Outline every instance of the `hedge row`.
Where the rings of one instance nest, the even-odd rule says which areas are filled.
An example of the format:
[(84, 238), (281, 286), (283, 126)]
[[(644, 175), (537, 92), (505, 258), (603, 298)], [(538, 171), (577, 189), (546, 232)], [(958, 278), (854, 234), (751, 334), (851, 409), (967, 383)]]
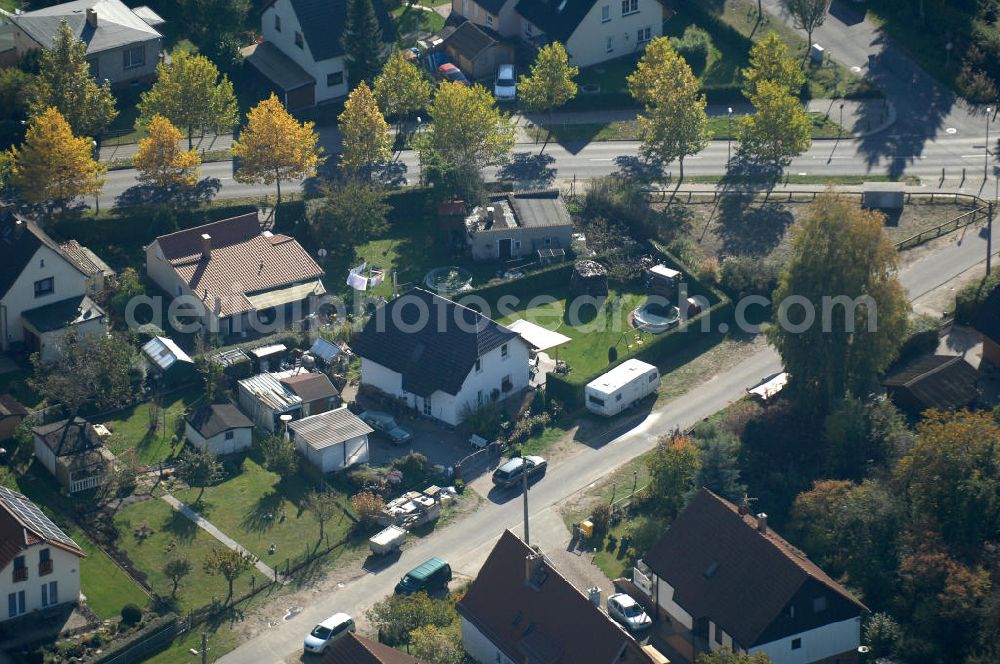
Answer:
[[(124, 638), (113, 642), (98, 655), (88, 661), (88, 664), (102, 664), (127, 654), (129, 660), (138, 662), (146, 659), (150, 654), (163, 648), (171, 642), (177, 632), (178, 622), (178, 616), (172, 612), (151, 620), (140, 629)], [(162, 641), (151, 641), (154, 637), (162, 635)]]
[(469, 304), (476, 309), (475, 300), (481, 298), (490, 309), (490, 315), (496, 319), (498, 309), (497, 304), (502, 296), (513, 296), (523, 302), (540, 295), (552, 295), (565, 292), (568, 287), (575, 263), (571, 260), (546, 268), (517, 279), (485, 286), (458, 294), (453, 298), (457, 301)]

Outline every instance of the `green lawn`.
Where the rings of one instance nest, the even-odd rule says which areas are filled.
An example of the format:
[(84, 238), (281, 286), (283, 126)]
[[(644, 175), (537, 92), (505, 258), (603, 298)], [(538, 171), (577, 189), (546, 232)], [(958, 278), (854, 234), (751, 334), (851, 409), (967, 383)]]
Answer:
[[(562, 293), (560, 299), (527, 308), (531, 301), (522, 301), (516, 311), (498, 321), (504, 325), (520, 318), (526, 318), (538, 324), (571, 337), (572, 341), (559, 348), (559, 359), (566, 361), (572, 369), (571, 376), (587, 377), (598, 373), (608, 367), (608, 349), (612, 346), (617, 347), (620, 358), (629, 352), (628, 344), (634, 345), (638, 332), (628, 324), (628, 314), (646, 299), (646, 295), (612, 289), (602, 310), (596, 312), (593, 306), (585, 305), (579, 308), (576, 326), (569, 324), (566, 308), (566, 294)], [(644, 335), (647, 341), (651, 339), (651, 335)]]
[(135, 449), (139, 463), (146, 465), (156, 464), (171, 457), (174, 450), (171, 446), (171, 441), (176, 431), (181, 431), (178, 440), (183, 440), (183, 421), (184, 411), (196, 403), (202, 396), (199, 388), (190, 388), (164, 397), (159, 418), (159, 427), (154, 431), (150, 431), (150, 404), (147, 402), (131, 408), (101, 422), (107, 426), (116, 435), (111, 438), (111, 451), (118, 455), (128, 449)]
[[(210, 551), (223, 545), (163, 501), (155, 498), (125, 507), (115, 515), (114, 521), (120, 532), (118, 544), (136, 568), (147, 575), (147, 581), (157, 594), (169, 597), (172, 584), (161, 571), (165, 562), (175, 557), (185, 557), (192, 562), (191, 574), (182, 580), (177, 596), (178, 609), (183, 612), (209, 604), (213, 598), (223, 601), (227, 592), (227, 583), (222, 577), (209, 575), (203, 569), (203, 561)], [(247, 572), (235, 582), (234, 594), (242, 594), (250, 589), (251, 572)], [(144, 539), (136, 536), (136, 531), (144, 526), (152, 530), (152, 534)], [(265, 580), (263, 575), (253, 569), (258, 583)]]
[(149, 600), (142, 589), (137, 585), (105, 554), (93, 542), (66, 514), (72, 509), (72, 499), (60, 495), (54, 481), (40, 465), (34, 463), (27, 472), (16, 477), (12, 474), (3, 476), (10, 488), (23, 493), (39, 506), (65, 532), (78, 543), (87, 555), (80, 563), (81, 588), (89, 606), (102, 618), (109, 618), (119, 615), (122, 606), (130, 602), (144, 607)]
[[(195, 503), (198, 493), (196, 488), (175, 493), (176, 497), (203, 515), (216, 526), (270, 566), (284, 568), (286, 559), (291, 559), (292, 564), (303, 557), (308, 547), (310, 553), (318, 542), (319, 525), (310, 513), (299, 508), (300, 503), (311, 488), (298, 474), (283, 480), (276, 474), (266, 470), (248, 457), (243, 463), (242, 472), (228, 480), (205, 490), (201, 503)], [(342, 512), (325, 524), (325, 533), (331, 543), (338, 541), (348, 533), (353, 522)], [(270, 543), (275, 543), (277, 547), (275, 554), (268, 554)]]
[[(550, 132), (550, 140), (561, 143), (627, 140), (639, 140), (639, 125), (637, 121), (617, 121), (607, 123), (557, 124), (545, 126), (537, 125), (528, 132), (538, 142), (544, 141), (546, 132)], [(835, 138), (849, 135), (838, 124), (827, 117), (824, 113), (808, 112), (813, 138)], [(727, 116), (709, 116), (708, 128), (713, 138), (722, 139), (735, 136), (739, 121), (744, 115), (734, 115), (731, 122)]]
[[(406, 36), (416, 32), (427, 32), (434, 33), (444, 28), (445, 18), (436, 12), (418, 9), (405, 4), (391, 12), (395, 23), (397, 32), (404, 41)], [(429, 3), (418, 3), (427, 7), (434, 6)]]

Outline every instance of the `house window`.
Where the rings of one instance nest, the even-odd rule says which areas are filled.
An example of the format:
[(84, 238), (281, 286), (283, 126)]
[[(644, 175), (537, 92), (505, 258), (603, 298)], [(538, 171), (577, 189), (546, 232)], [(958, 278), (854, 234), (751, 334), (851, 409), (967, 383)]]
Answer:
[(28, 576), (28, 572), (24, 556), (19, 556), (14, 559), (13, 566), (13, 581), (18, 582), (27, 580)]
[(723, 644), (723, 632), (718, 624), (714, 624), (714, 639), (717, 644)]
[(57, 604), (58, 602), (57, 582), (54, 581), (46, 584), (42, 584), (41, 589), (41, 603), (43, 607), (51, 606)]
[(224, 439), (227, 440), (233, 440), (234, 438), (234, 432), (232, 431), (227, 431), (226, 433), (225, 431)]
[(423, 404), (423, 411), (425, 415), (430, 416), (432, 415), (432, 405), (430, 397), (425, 397)]
[(294, 42), (297, 47), (304, 50), (304, 40), (303, 36), (300, 32), (296, 31), (294, 35)]
[(479, 374), (482, 370), (482, 363), (481, 359), (477, 359), (475, 362), (475, 372)]
[(825, 611), (826, 607), (826, 596), (820, 596), (814, 599), (813, 604), (814, 612), (819, 613)]
[(274, 23), (274, 27), (275, 31), (280, 32), (281, 32), (281, 18), (280, 16), (276, 14), (275, 16)]
[(339, 71), (327, 75), (327, 87), (333, 87), (342, 85), (344, 81), (343, 71)]
[(787, 608), (787, 616), (790, 618), (794, 619), (795, 617), (795, 608), (794, 604), (789, 604)]
[(621, 9), (622, 7), (622, 15), (625, 16), (639, 12), (638, 3), (639, 0), (622, 0)]
[(478, 18), (479, 16), (479, 6), (474, 1), (473, 3), (473, 17)]
[(618, 393), (620, 394), (616, 394), (616, 399), (615, 397), (616, 402), (620, 402), (622, 399), (622, 394)]
[(647, 42), (651, 40), (651, 27), (647, 26), (639, 29), (637, 33), (637, 39), (639, 43)]
[(477, 405), (481, 406), (483, 403), (483, 399), (484, 399), (482, 390), (478, 390), (477, 393)]
[(139, 47), (128, 48), (123, 51), (123, 69), (130, 69), (144, 66), (145, 62), (145, 51), (144, 46), (137, 46)]
[(610, 5), (603, 5), (602, 8), (602, 22), (608, 22), (611, 20), (610, 11)]
[(52, 294), (54, 291), (54, 277), (49, 277), (35, 282), (34, 285), (34, 291), (35, 297), (40, 297)]
[(468, 0), (462, 0), (462, 15), (464, 16), (468, 16)]
[(25, 593), (24, 590), (8, 594), (8, 617), (11, 618), (24, 614), (26, 612), (25, 601)]
[(503, 377), (501, 385), (501, 389), (503, 392), (507, 392), (511, 390), (513, 386), (512, 383), (511, 375), (508, 374)]
[(606, 38), (606, 53), (610, 53), (614, 51), (614, 39), (611, 35)]
[(802, 641), (801, 638), (796, 638), (791, 640), (791, 649), (794, 650), (800, 649), (802, 645)]
[(50, 555), (50, 549), (46, 548), (39, 551), (39, 577), (50, 573), (54, 570), (53, 569), (52, 561)]
[(40, 259), (39, 263), (39, 267), (42, 268), (46, 267), (45, 266), (45, 261), (44, 259)]
[(487, 14), (486, 19), (486, 23), (487, 27), (491, 27), (492, 28), (494, 23), (493, 16), (489, 14)]
[(508, 356), (508, 345), (504, 343), (501, 347), (501, 358), (506, 359)]

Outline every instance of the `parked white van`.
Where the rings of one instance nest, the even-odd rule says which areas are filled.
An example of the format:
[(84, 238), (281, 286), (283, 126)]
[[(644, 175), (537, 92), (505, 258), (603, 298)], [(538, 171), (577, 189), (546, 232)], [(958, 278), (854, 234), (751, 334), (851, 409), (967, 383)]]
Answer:
[(640, 400), (656, 391), (660, 383), (660, 376), (656, 366), (631, 358), (587, 384), (585, 388), (586, 408), (597, 415), (613, 416), (637, 404)]

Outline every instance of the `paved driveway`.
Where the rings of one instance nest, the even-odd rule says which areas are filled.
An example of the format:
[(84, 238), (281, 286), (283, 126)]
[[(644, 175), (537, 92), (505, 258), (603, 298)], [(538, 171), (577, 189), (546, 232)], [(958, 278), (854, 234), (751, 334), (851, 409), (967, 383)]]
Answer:
[(399, 424), (413, 433), (413, 437), (407, 444), (393, 445), (387, 438), (376, 432), (369, 437), (369, 445), (370, 463), (375, 466), (389, 465), (394, 459), (402, 457), (412, 450), (425, 455), (432, 464), (451, 467), (476, 450), (468, 443), (467, 438), (456, 431), (449, 431), (442, 426), (428, 421), (400, 418), (396, 418)]

